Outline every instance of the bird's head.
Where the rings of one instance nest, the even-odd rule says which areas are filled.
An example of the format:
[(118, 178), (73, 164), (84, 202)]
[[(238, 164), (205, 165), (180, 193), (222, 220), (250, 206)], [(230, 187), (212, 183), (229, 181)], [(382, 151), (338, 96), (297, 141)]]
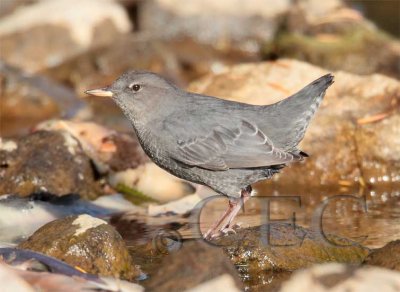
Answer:
[(84, 93), (94, 96), (105, 97), (111, 97), (124, 112), (126, 114), (130, 116), (136, 116), (145, 112), (150, 111), (155, 108), (161, 107), (166, 100), (170, 100), (177, 96), (180, 89), (170, 82), (158, 75), (157, 74), (145, 71), (129, 71), (122, 75), (109, 86), (103, 88), (88, 90)]

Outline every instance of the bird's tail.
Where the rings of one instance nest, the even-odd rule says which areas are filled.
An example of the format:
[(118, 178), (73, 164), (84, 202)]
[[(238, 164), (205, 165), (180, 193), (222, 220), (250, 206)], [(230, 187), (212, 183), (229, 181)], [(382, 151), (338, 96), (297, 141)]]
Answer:
[(275, 117), (275, 121), (271, 121), (275, 129), (269, 129), (273, 134), (274, 145), (282, 149), (287, 150), (295, 149), (295, 148), (303, 138), (308, 125), (311, 119), (314, 115), (322, 100), (328, 87), (333, 83), (334, 75), (327, 74), (314, 81), (293, 95), (275, 104), (267, 106), (265, 108), (267, 112), (268, 116)]

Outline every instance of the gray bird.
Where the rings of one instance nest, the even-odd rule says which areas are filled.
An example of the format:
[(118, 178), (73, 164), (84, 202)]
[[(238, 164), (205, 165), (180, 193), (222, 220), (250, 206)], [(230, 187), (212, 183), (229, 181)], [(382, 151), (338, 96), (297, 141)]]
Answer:
[(232, 230), (232, 221), (243, 205), (250, 197), (252, 192), (251, 184), (271, 177), (289, 163), (301, 160), (308, 155), (296, 148), (304, 136), (307, 127), (323, 98), (327, 89), (333, 82), (333, 76), (329, 73), (314, 81), (295, 94), (275, 104), (260, 106), (224, 100), (214, 97), (187, 92), (156, 74), (143, 71), (131, 71), (124, 74), (108, 87), (85, 91), (90, 95), (112, 97), (131, 122), (141, 145), (146, 153), (157, 165), (180, 178), (210, 187), (218, 193), (229, 197), (229, 206), (226, 212), (208, 231), (203, 237), (209, 239)]

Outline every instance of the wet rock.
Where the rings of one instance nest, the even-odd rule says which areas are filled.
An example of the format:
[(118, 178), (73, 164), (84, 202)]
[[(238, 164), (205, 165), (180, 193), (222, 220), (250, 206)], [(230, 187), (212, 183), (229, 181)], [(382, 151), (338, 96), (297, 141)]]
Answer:
[(334, 262), (339, 262), (351, 264), (360, 264), (368, 254), (369, 250), (350, 240), (331, 235), (324, 236), (319, 232), (297, 226), (294, 230), (293, 224), (283, 223), (271, 223), (273, 224), (253, 227), (238, 230), (237, 234), (234, 234), (214, 240), (213, 243), (222, 246), (235, 265), (241, 266), (244, 272), (252, 275), (256, 275), (262, 271), (291, 271), (310, 266), (317, 263)]
[(388, 243), (384, 247), (377, 249), (373, 250), (365, 260), (364, 264), (382, 267), (388, 269), (395, 270), (400, 272), (400, 240), (396, 240)]
[[(398, 147), (398, 110), (400, 103), (400, 83), (396, 80), (381, 75), (359, 76), (339, 71), (335, 73), (335, 82), (329, 89), (324, 100), (299, 147), (311, 156), (303, 163), (293, 164), (274, 177), (273, 184), (284, 191), (290, 187), (297, 192), (298, 186), (317, 187), (323, 185), (339, 189), (342, 182), (349, 186), (356, 186), (360, 181), (373, 183), (379, 181), (394, 186), (399, 183), (400, 151), (395, 151)], [(211, 74), (192, 83), (188, 89), (193, 91), (232, 100), (261, 105), (274, 103), (294, 93), (327, 71), (309, 64), (293, 60), (284, 59), (274, 62), (236, 65), (218, 74)]]
[(78, 114), (80, 110), (84, 108), (84, 102), (79, 100), (72, 90), (50, 79), (38, 74), (28, 74), (22, 70), (16, 68), (4, 63), (0, 59), (0, 131), (3, 137), (19, 134), (26, 133), (30, 127), (43, 120), (60, 115), (67, 117), (72, 117)]
[(65, 0), (53, 1), (38, 1), (32, 5), (24, 7), (5, 17), (0, 22), (0, 34), (2, 41), (2, 49), (0, 53), (0, 57), (11, 64), (25, 69), (31, 72), (57, 65), (69, 58), (95, 46), (111, 43), (117, 35), (130, 31), (131, 27), (127, 13), (117, 2), (107, 0), (95, 1)]
[(16, 141), (2, 141), (0, 148), (0, 194), (17, 194), (21, 196), (28, 196), (32, 194), (51, 194), (59, 196), (70, 194), (78, 194), (85, 198), (92, 199), (96, 197), (99, 193), (99, 187), (95, 181), (93, 170), (90, 163), (90, 159), (84, 153), (78, 141), (67, 133), (62, 134), (53, 132), (39, 131), (23, 137)]
[(89, 273), (117, 277), (129, 280), (134, 280), (140, 273), (138, 269), (134, 265), (122, 238), (114, 229), (104, 221), (87, 215), (81, 215), (77, 216), (71, 216), (53, 221), (45, 225), (38, 230), (30, 237), (19, 245), (19, 248), (28, 249), (36, 251), (59, 259), (69, 264), (80, 268)]
[(331, 70), (342, 70), (359, 74), (370, 74), (378, 72), (396, 77), (400, 75), (400, 70), (397, 61), (400, 57), (400, 42), (374, 26), (374, 24), (367, 20), (358, 12), (345, 6), (342, 1), (334, 0), (324, 1), (305, 0), (294, 3), (287, 16), (286, 29), (279, 32), (278, 36), (271, 42), (266, 44), (263, 50), (266, 56), (297, 58)]
[(290, 1), (283, 0), (275, 1), (273, 3), (257, 0), (246, 1), (244, 4), (242, 1), (215, 1), (209, 0), (205, 1), (193, 0), (181, 2), (174, 0), (155, 0), (153, 1), (145, 1), (140, 7), (142, 13), (139, 20), (140, 26), (144, 31), (160, 34), (162, 31), (162, 37), (170, 39), (173, 38), (190, 38), (200, 43), (209, 44), (219, 49), (227, 51), (235, 47), (244, 51), (257, 51), (260, 41), (264, 41), (272, 39), (279, 25), (283, 18), (283, 14), (290, 8)]
[(368, 292), (381, 291), (394, 292), (400, 290), (400, 273), (380, 268), (370, 267), (357, 268), (340, 264), (327, 264), (323, 265), (318, 265), (305, 270), (299, 271), (294, 274), (289, 281), (285, 282), (279, 292), (303, 291), (364, 291)]
[(189, 242), (184, 242), (182, 249), (175, 253), (168, 255), (163, 261), (155, 275), (151, 277), (146, 285), (146, 291), (183, 291), (192, 288), (217, 277), (227, 274), (233, 277), (236, 287), (241, 288), (241, 284), (236, 271), (232, 264), (221, 249), (209, 245), (200, 241), (191, 241)]

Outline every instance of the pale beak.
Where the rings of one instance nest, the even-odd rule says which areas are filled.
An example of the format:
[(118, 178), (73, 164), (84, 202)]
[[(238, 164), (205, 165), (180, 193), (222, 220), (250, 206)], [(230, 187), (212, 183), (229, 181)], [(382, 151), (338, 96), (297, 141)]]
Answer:
[(93, 96), (104, 97), (112, 97), (113, 95), (112, 91), (107, 87), (103, 88), (90, 90), (85, 91), (85, 93)]

